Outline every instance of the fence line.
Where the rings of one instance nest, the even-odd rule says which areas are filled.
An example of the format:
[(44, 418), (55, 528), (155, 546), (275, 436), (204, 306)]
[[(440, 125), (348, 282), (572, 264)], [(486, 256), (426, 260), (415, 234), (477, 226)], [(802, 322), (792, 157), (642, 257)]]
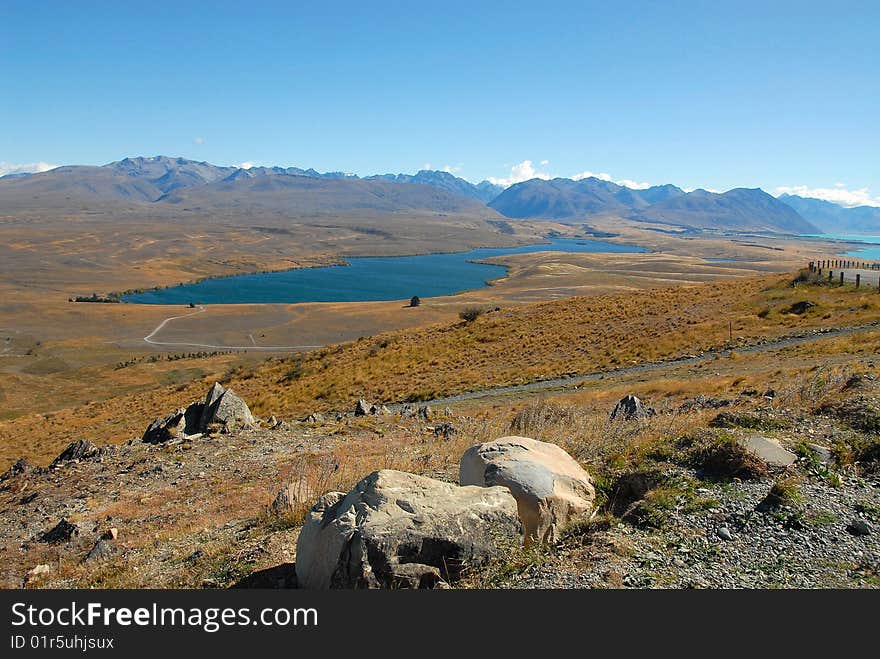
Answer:
[(864, 282), (866, 286), (873, 286), (873, 282), (876, 282), (878, 294), (880, 291), (880, 262), (848, 259), (823, 259), (809, 262), (808, 266), (810, 273), (815, 273), (820, 277), (824, 277), (826, 272), (829, 284), (837, 281), (838, 285), (843, 285), (848, 282), (854, 283), (856, 288), (860, 288)]

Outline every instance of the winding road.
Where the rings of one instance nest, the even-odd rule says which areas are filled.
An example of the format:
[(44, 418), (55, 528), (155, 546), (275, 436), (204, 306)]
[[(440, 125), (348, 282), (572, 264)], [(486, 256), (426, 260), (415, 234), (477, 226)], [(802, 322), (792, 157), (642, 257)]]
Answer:
[(153, 338), (171, 321), (189, 317), (206, 312), (207, 308), (203, 305), (199, 305), (196, 310), (189, 313), (170, 317), (165, 319), (149, 334), (142, 339), (146, 342), (154, 346), (188, 347), (205, 348), (217, 350), (246, 350), (269, 351), (290, 351), (321, 348), (321, 345), (272, 346), (257, 346), (252, 335), (248, 335), (253, 345), (236, 346), (232, 345), (220, 345), (189, 342), (174, 342), (160, 341)]

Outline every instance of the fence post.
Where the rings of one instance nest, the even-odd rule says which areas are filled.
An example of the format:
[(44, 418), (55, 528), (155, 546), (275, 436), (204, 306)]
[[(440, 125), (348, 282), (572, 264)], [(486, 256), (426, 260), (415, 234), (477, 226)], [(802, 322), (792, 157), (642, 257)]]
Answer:
[(860, 274), (856, 274), (855, 284), (856, 288), (859, 288), (860, 286), (860, 280), (861, 276)]
[(840, 273), (839, 280), (840, 278), (840, 285), (843, 285), (844, 283), (844, 278), (845, 272), (842, 270)]

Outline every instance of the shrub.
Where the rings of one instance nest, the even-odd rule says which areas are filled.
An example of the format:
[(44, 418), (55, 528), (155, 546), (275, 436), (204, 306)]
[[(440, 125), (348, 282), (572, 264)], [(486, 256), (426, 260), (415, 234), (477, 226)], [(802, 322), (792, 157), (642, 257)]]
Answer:
[(469, 307), (462, 310), (459, 314), (459, 318), (463, 320), (468, 323), (470, 323), (474, 321), (484, 313), (484, 310), (478, 307)]

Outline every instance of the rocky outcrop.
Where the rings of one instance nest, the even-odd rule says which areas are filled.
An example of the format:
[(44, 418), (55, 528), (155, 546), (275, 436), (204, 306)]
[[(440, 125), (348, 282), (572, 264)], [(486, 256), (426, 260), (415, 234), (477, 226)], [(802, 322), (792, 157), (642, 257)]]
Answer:
[(501, 487), (462, 487), (425, 477), (391, 470), (373, 472), (361, 481), (348, 493), (332, 492), (321, 497), (308, 514), (297, 543), (296, 568), (299, 587), (316, 589), (339, 588), (360, 588), (433, 587), (459, 578), (465, 567), (477, 566), (500, 556), (521, 538), (516, 503), (508, 490)]
[(8, 480), (15, 477), (22, 476), (32, 473), (41, 471), (41, 468), (33, 465), (25, 458), (22, 457), (18, 460), (5, 472), (0, 477), (0, 482)]
[(142, 437), (142, 442), (156, 444), (189, 437), (196, 437), (217, 427), (227, 430), (256, 427), (257, 422), (245, 402), (231, 389), (225, 389), (220, 383), (214, 383), (203, 402), (195, 402), (184, 408), (180, 408), (168, 416), (154, 420), (148, 427)]
[(374, 406), (370, 403), (364, 399), (360, 399), (356, 404), (354, 412), (354, 416), (365, 416), (371, 414)]
[(645, 406), (639, 398), (633, 395), (627, 395), (616, 404), (610, 415), (610, 421), (623, 421), (642, 420), (655, 415), (655, 409)]
[(460, 485), (503, 486), (509, 489), (516, 500), (527, 543), (554, 541), (568, 524), (592, 513), (595, 492), (589, 475), (574, 459), (558, 446), (525, 437), (511, 436), (473, 446), (466, 451), (460, 461)]
[(85, 439), (80, 439), (69, 444), (52, 462), (50, 466), (57, 466), (68, 462), (81, 460), (91, 458), (100, 454), (100, 448), (95, 445), (91, 442)]
[(185, 408), (180, 408), (163, 419), (157, 419), (148, 426), (142, 438), (142, 442), (155, 444), (164, 443), (176, 439), (180, 439), (201, 433), (201, 420), (204, 408), (204, 403), (194, 403)]
[(200, 426), (201, 432), (206, 432), (212, 425), (217, 424), (227, 429), (255, 427), (256, 421), (244, 400), (237, 395), (232, 389), (225, 389), (219, 383), (215, 383), (207, 394), (201, 416)]

